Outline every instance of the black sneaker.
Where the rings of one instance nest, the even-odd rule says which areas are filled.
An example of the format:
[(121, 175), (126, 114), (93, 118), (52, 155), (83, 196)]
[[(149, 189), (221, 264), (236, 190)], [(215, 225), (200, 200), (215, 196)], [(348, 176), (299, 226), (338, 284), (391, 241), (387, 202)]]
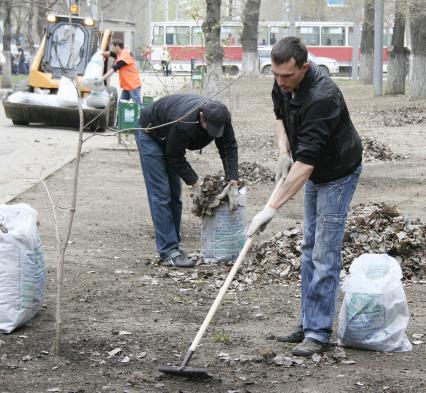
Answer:
[(184, 255), (183, 254), (179, 254), (179, 255), (169, 258), (162, 260), (160, 260), (160, 266), (176, 267), (187, 268), (191, 268), (195, 266), (195, 261), (189, 259)]
[(295, 330), (285, 335), (276, 337), (276, 340), (282, 342), (299, 343), (303, 341), (304, 339), (304, 334), (303, 327), (299, 325)]
[(294, 348), (291, 351), (292, 354), (296, 356), (302, 356), (309, 357), (316, 353), (320, 353), (324, 352), (328, 350), (330, 345), (326, 343), (321, 342), (312, 338), (307, 337), (300, 343)]

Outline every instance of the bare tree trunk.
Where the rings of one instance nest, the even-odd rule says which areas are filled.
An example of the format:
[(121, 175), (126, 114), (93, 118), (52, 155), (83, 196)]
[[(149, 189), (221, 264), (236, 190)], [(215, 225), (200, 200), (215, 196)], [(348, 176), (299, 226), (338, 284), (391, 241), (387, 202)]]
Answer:
[(31, 12), (33, 11), (29, 8), (27, 12), (28, 14), (27, 37), (28, 48), (31, 56), (33, 56), (35, 52), (34, 29), (35, 12)]
[(3, 53), (5, 57), (6, 61), (2, 68), (2, 79), (1, 88), (12, 88), (12, 70), (11, 45), (11, 20), (12, 4), (12, 0), (5, 0), (2, 2), (3, 16)]
[(259, 73), (257, 49), (258, 39), (259, 12), (260, 8), (261, 0), (247, 0), (245, 6), (243, 13), (243, 29), (241, 38), (243, 51), (243, 57), (242, 70), (243, 74), (252, 75), (256, 75)]
[(360, 76), (360, 82), (364, 84), (373, 84), (374, 55), (374, 16), (375, 12), (374, 7), (374, 0), (365, 0), (364, 5), (364, 20), (362, 29), (361, 48)]
[(425, 0), (410, 0), (411, 45), (413, 66), (412, 64), (411, 89), (410, 99), (419, 99), (426, 98), (426, 72), (425, 74), (426, 66), (426, 19)]
[[(18, 44), (22, 44), (21, 41), (21, 36), (22, 32), (21, 31), (23, 20), (23, 11), (21, 7), (20, 7), (16, 10), (15, 19), (16, 24), (15, 35), (15, 42), (18, 46)], [(24, 14), (25, 16), (25, 11)]]
[(385, 94), (393, 95), (400, 94), (405, 94), (405, 82), (409, 66), (409, 56), (410, 52), (408, 48), (404, 47), (404, 41), (407, 5), (407, 0), (397, 0), (395, 6), (395, 19), (391, 45), (388, 49), (388, 70), (387, 81), (385, 87)]
[(224, 53), (224, 51), (220, 43), (220, 16), (221, 0), (206, 0), (207, 7), (206, 14), (206, 21), (201, 25), (206, 38), (206, 52), (205, 54), (207, 66), (207, 71), (206, 78), (204, 82), (204, 90), (206, 95), (210, 96), (218, 92), (220, 88), (220, 83), (222, 75), (222, 68)]

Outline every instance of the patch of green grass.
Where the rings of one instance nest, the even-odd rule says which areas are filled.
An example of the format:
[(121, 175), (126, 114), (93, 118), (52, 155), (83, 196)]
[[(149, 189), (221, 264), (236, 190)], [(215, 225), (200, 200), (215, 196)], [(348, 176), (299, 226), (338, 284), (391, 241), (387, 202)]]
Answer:
[[(12, 83), (14, 84), (19, 81), (23, 80), (28, 79), (28, 75), (12, 75)], [(2, 75), (0, 75), (0, 84), (2, 80)]]
[(173, 299), (173, 302), (177, 303), (188, 304), (192, 303), (193, 299), (189, 296), (176, 295)]
[(214, 343), (221, 343), (228, 344), (230, 341), (230, 335), (224, 332), (220, 331), (215, 331), (214, 333), (213, 331), (212, 339)]

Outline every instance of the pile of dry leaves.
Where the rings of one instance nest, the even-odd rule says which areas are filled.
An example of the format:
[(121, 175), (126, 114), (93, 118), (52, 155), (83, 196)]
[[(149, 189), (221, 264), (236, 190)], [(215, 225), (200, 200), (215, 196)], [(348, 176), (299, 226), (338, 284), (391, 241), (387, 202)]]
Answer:
[[(223, 190), (226, 185), (225, 177), (223, 171), (222, 171), (217, 174), (205, 176), (201, 184), (201, 196), (193, 210), (194, 214), (200, 217), (207, 215), (213, 215), (216, 208), (224, 204), (227, 199), (220, 200), (217, 197)], [(239, 168), (240, 188), (246, 185), (256, 184), (261, 183), (266, 184), (270, 184), (274, 182), (274, 172), (267, 168), (257, 163), (244, 162), (239, 164)]]
[(364, 151), (363, 152), (363, 158), (365, 162), (378, 161), (378, 160), (382, 161), (401, 160), (406, 158), (405, 156), (395, 153), (387, 146), (369, 137), (361, 136), (362, 143)]
[(412, 106), (409, 107), (395, 108), (391, 111), (385, 110), (380, 110), (376, 111), (376, 120), (380, 120), (380, 123), (387, 127), (398, 127), (406, 125), (417, 124), (426, 122), (426, 114), (424, 108)]
[[(343, 247), (343, 265), (347, 272), (351, 263), (355, 258), (364, 253), (387, 253), (397, 259), (401, 264), (404, 278), (413, 282), (426, 278), (426, 225), (418, 221), (406, 221), (397, 208), (384, 204), (375, 204), (368, 206), (362, 205), (355, 206), (351, 211), (347, 224)], [(270, 239), (261, 243), (253, 249), (254, 257), (243, 268), (243, 273), (255, 281), (260, 277), (264, 280), (274, 281), (278, 279), (298, 279), (300, 271), (300, 251), (302, 239), (302, 229), (301, 227), (279, 233)]]

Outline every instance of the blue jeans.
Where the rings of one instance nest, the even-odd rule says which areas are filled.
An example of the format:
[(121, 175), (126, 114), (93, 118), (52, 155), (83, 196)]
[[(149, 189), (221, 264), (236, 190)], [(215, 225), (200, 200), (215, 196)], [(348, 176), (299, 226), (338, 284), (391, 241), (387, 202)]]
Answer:
[(134, 99), (132, 100), (140, 105), (142, 104), (141, 97), (141, 87), (138, 87), (138, 88), (131, 90), (124, 90), (123, 88), (120, 99), (125, 100), (127, 100)]
[(163, 148), (159, 144), (143, 131), (136, 131), (135, 137), (139, 152), (141, 164), (146, 186), (151, 215), (155, 230), (156, 247), (161, 259), (171, 258), (179, 255), (179, 244), (181, 240), (180, 229), (182, 211), (181, 192), (181, 180), (167, 165), (164, 154)]
[(304, 234), (302, 246), (301, 273), (301, 322), (305, 336), (325, 343), (329, 342), (332, 331), (332, 327), (335, 311), (340, 278), (341, 264), (341, 252), (345, 226), (348, 210), (362, 171), (361, 165), (351, 175), (326, 183), (316, 184), (308, 180), (305, 185), (304, 196)]

